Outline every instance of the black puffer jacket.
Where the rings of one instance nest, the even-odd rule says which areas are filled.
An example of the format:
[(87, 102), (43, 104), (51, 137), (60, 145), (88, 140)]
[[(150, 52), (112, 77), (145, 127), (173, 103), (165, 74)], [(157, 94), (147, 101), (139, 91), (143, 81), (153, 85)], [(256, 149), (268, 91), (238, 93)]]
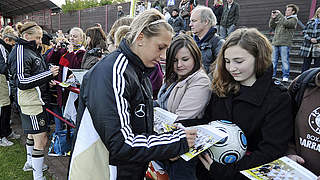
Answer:
[(82, 83), (79, 99), (79, 105), (77, 117), (77, 127), (79, 127), (85, 110), (88, 110), (95, 128), (110, 154), (110, 165), (116, 166), (118, 180), (142, 180), (144, 178), (148, 163), (152, 160), (168, 159), (184, 153), (188, 151), (188, 147), (185, 133), (181, 130), (171, 133), (160, 135), (154, 133), (153, 128), (153, 104), (152, 91), (149, 74), (152, 69), (146, 68), (140, 58), (131, 51), (125, 39), (120, 44), (119, 48), (98, 62), (85, 76)]
[(14, 89), (18, 88), (21, 90), (26, 90), (34, 88), (39, 87), (41, 91), (41, 99), (44, 103), (48, 103), (50, 97), (48, 93), (50, 80), (53, 79), (53, 76), (41, 54), (41, 48), (37, 49), (37, 45), (36, 45), (35, 41), (28, 41), (18, 38), (17, 43), (10, 53), (8, 59), (10, 77), (11, 75), (12, 77)]
[(183, 23), (183, 19), (178, 15), (175, 17), (170, 17), (168, 21), (168, 22), (172, 27), (173, 28), (175, 33), (177, 34), (182, 30), (183, 30), (184, 25)]
[(221, 37), (216, 34), (216, 28), (212, 27), (211, 27), (209, 31), (207, 33), (201, 40), (196, 36), (194, 36), (194, 39), (196, 42), (201, 51), (202, 59), (202, 64), (206, 72), (209, 74), (211, 71), (210, 67), (213, 62), (215, 61), (218, 54), (225, 41)]

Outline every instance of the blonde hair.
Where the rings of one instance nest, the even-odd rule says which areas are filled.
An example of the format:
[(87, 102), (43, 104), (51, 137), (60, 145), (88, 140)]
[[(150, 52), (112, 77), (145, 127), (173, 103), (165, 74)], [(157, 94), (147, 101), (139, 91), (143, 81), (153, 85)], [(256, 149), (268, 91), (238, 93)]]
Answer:
[(55, 38), (55, 41), (58, 42), (64, 42), (68, 41), (67, 38), (60, 36), (59, 36)]
[(318, 18), (318, 16), (320, 13), (320, 6), (316, 11), (312, 19), (314, 19)]
[(219, 5), (223, 5), (223, 0), (217, 0), (217, 4)]
[(111, 28), (109, 34), (108, 33), (108, 38), (114, 45), (115, 41), (115, 34), (119, 27), (125, 25), (130, 26), (133, 20), (133, 18), (131, 17), (123, 17), (115, 21)]
[(186, 33), (185, 34), (190, 36), (193, 37), (193, 35), (192, 31), (186, 31)]
[(36, 34), (40, 31), (38, 30), (42, 31), (42, 28), (36, 23), (32, 21), (28, 21), (23, 24), (20, 22), (17, 23), (16, 28), (20, 36), (24, 36), (22, 35), (27, 34), (33, 35), (31, 34)]
[(130, 29), (126, 36), (127, 42), (130, 44), (128, 45), (133, 44), (133, 43), (139, 35), (141, 33), (142, 33), (147, 37), (151, 37), (160, 34), (163, 27), (167, 30), (171, 32), (173, 32), (171, 25), (166, 22), (162, 13), (157, 10), (153, 8), (154, 9), (147, 10), (140, 14), (135, 18), (131, 24)]
[(48, 52), (46, 51), (52, 48), (52, 46), (51, 45), (41, 44), (41, 48), (42, 46), (41, 50), (41, 54), (44, 54), (46, 52)]
[(18, 36), (17, 32), (10, 26), (6, 26), (3, 30), (1, 34), (2, 35), (2, 39), (9, 38), (11, 40), (13, 40), (17, 38)]
[(82, 46), (86, 46), (86, 35), (81, 28), (77, 27), (73, 27), (70, 31), (70, 33), (73, 29), (74, 30), (80, 33), (80, 35), (82, 39), (81, 44)]
[(123, 25), (125, 26), (120, 26), (116, 32), (115, 35), (114, 39), (115, 37), (115, 46), (118, 47), (121, 41), (129, 31), (130, 30), (130, 26), (129, 26)]

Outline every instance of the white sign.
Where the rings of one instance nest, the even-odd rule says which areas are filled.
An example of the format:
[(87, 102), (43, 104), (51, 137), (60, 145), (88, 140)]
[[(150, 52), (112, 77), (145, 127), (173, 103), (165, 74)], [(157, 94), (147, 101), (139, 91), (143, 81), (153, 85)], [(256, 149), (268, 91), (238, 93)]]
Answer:
[(175, 5), (175, 1), (173, 0), (168, 0), (167, 2), (167, 6), (174, 6)]

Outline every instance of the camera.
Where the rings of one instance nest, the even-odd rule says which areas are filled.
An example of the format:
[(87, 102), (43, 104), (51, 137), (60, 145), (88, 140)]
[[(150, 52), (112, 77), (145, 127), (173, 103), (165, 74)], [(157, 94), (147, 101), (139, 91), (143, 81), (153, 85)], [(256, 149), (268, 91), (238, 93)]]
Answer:
[(92, 49), (87, 52), (88, 54), (89, 55), (101, 58), (103, 53), (102, 52), (101, 48), (94, 48)]
[(59, 45), (61, 45), (61, 48), (67, 48), (69, 44), (68, 42), (63, 42)]

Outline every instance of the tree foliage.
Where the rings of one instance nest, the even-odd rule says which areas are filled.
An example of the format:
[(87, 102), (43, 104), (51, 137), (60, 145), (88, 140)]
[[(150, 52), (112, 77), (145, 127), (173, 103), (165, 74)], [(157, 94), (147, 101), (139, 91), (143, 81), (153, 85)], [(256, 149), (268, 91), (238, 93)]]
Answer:
[(63, 12), (67, 12), (76, 10), (80, 10), (88, 8), (97, 7), (111, 4), (115, 3), (119, 3), (126, 2), (126, 0), (99, 0), (101, 1), (95, 0), (66, 0), (64, 5), (62, 5), (62, 10)]

